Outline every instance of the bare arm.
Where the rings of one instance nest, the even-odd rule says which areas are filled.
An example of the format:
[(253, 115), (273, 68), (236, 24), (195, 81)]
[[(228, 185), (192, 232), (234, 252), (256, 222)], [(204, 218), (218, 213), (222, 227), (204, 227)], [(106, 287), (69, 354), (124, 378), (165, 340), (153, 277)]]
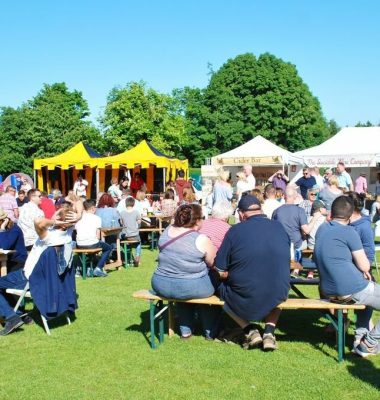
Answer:
[(321, 214), (320, 212), (316, 212), (308, 224), (305, 224), (301, 226), (302, 233), (306, 235), (308, 235), (312, 230), (317, 220)]
[(18, 219), (19, 217), (19, 209), (17, 208), (13, 210), (15, 218)]
[(361, 250), (353, 251), (352, 254), (355, 264), (359, 270), (365, 273), (369, 272), (370, 270), (370, 263), (363, 249), (359, 249)]
[(207, 236), (203, 235), (199, 235), (197, 239), (196, 240), (196, 246), (201, 252), (205, 253), (205, 261), (208, 266), (211, 267), (213, 266), (215, 257), (216, 255), (216, 250), (210, 239)]

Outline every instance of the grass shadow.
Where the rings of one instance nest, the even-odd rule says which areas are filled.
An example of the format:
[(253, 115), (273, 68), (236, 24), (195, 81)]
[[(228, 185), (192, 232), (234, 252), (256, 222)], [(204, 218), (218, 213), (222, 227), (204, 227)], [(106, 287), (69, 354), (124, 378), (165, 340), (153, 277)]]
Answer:
[[(140, 313), (140, 324), (133, 324), (125, 328), (126, 331), (140, 332), (143, 336), (149, 345), (150, 345), (150, 311), (148, 310)], [(165, 320), (165, 332), (167, 332), (167, 325)], [(156, 339), (158, 332), (158, 327), (156, 330)]]
[(380, 382), (379, 377), (380, 369), (375, 366), (370, 360), (361, 358), (361, 357), (353, 355), (350, 361), (354, 365), (348, 365), (347, 369), (351, 375), (360, 380), (369, 384), (375, 388), (375, 389), (380, 390)]

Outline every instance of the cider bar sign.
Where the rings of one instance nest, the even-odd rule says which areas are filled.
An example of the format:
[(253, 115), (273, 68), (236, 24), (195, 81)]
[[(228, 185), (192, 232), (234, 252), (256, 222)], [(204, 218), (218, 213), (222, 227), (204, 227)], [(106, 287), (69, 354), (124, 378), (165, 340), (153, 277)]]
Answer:
[(304, 161), (307, 166), (311, 167), (315, 166), (322, 167), (336, 167), (338, 162), (344, 162), (345, 166), (350, 167), (371, 167), (376, 166), (376, 156), (372, 154), (373, 155), (362, 155), (358, 156), (342, 155), (320, 156), (304, 156)]
[(240, 166), (245, 164), (256, 165), (282, 165), (282, 156), (268, 156), (266, 157), (235, 157), (217, 158), (217, 163), (220, 165), (232, 166), (236, 165)]

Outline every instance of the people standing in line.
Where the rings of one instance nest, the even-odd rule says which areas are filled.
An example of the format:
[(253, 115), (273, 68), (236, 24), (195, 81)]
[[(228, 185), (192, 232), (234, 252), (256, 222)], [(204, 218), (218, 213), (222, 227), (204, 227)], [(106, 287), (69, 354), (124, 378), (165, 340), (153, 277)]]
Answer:
[(78, 198), (83, 196), (86, 197), (87, 197), (87, 191), (88, 181), (84, 179), (83, 175), (80, 173), (79, 173), (73, 187), (73, 191), (74, 193)]
[(246, 176), (247, 181), (249, 186), (249, 189), (247, 190), (251, 190), (255, 189), (256, 185), (256, 180), (252, 172), (252, 165), (247, 164), (243, 166), (243, 171)]
[(280, 188), (281, 188), (284, 192), (289, 181), (289, 179), (282, 170), (278, 170), (272, 175), (268, 178), (268, 182), (272, 184), (275, 189)]
[(336, 172), (339, 186), (342, 190), (347, 191), (353, 191), (354, 189), (352, 179), (351, 177), (346, 170), (344, 162), (339, 162), (337, 163)]
[(303, 167), (303, 176), (296, 181), (295, 183), (300, 189), (301, 194), (303, 199), (306, 200), (307, 198), (307, 190), (312, 188), (316, 185), (316, 181), (315, 177), (311, 176), (309, 167), (305, 167), (304, 169)]
[(231, 184), (228, 182), (230, 175), (230, 171), (221, 169), (218, 174), (218, 177), (214, 185), (213, 190), (213, 204), (220, 202), (227, 201), (231, 201), (233, 195), (232, 190)]
[(366, 175), (365, 173), (361, 173), (359, 177), (355, 180), (355, 192), (359, 194), (366, 194), (367, 192), (368, 186), (367, 182)]
[(14, 222), (16, 222), (19, 216), (19, 210), (16, 199), (16, 187), (9, 184), (6, 188), (5, 193), (3, 193), (0, 197), (0, 207), (7, 213), (9, 218)]

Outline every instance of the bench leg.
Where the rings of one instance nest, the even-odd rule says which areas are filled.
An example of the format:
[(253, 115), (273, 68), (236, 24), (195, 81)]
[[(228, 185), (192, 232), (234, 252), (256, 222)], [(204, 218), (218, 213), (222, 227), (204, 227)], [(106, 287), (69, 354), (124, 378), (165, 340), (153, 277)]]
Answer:
[(122, 248), (123, 253), (124, 257), (124, 268), (127, 269), (128, 267), (128, 249), (126, 243), (123, 243)]
[(81, 253), (79, 257), (82, 269), (82, 279), (86, 279), (87, 275), (86, 264), (86, 255), (85, 253)]
[(337, 310), (338, 327), (337, 332), (338, 358), (338, 362), (342, 362), (344, 358), (345, 340), (344, 322), (343, 317), (343, 310)]
[[(159, 317), (159, 339), (160, 343), (163, 343), (164, 341), (164, 322), (163, 313), (161, 313)], [(157, 304), (157, 308), (160, 312), (163, 308), (163, 302), (161, 301), (160, 300)]]
[(150, 300), (150, 332), (151, 336), (150, 338), (151, 344), (151, 348), (154, 349), (156, 348), (155, 339), (155, 305), (153, 300)]

